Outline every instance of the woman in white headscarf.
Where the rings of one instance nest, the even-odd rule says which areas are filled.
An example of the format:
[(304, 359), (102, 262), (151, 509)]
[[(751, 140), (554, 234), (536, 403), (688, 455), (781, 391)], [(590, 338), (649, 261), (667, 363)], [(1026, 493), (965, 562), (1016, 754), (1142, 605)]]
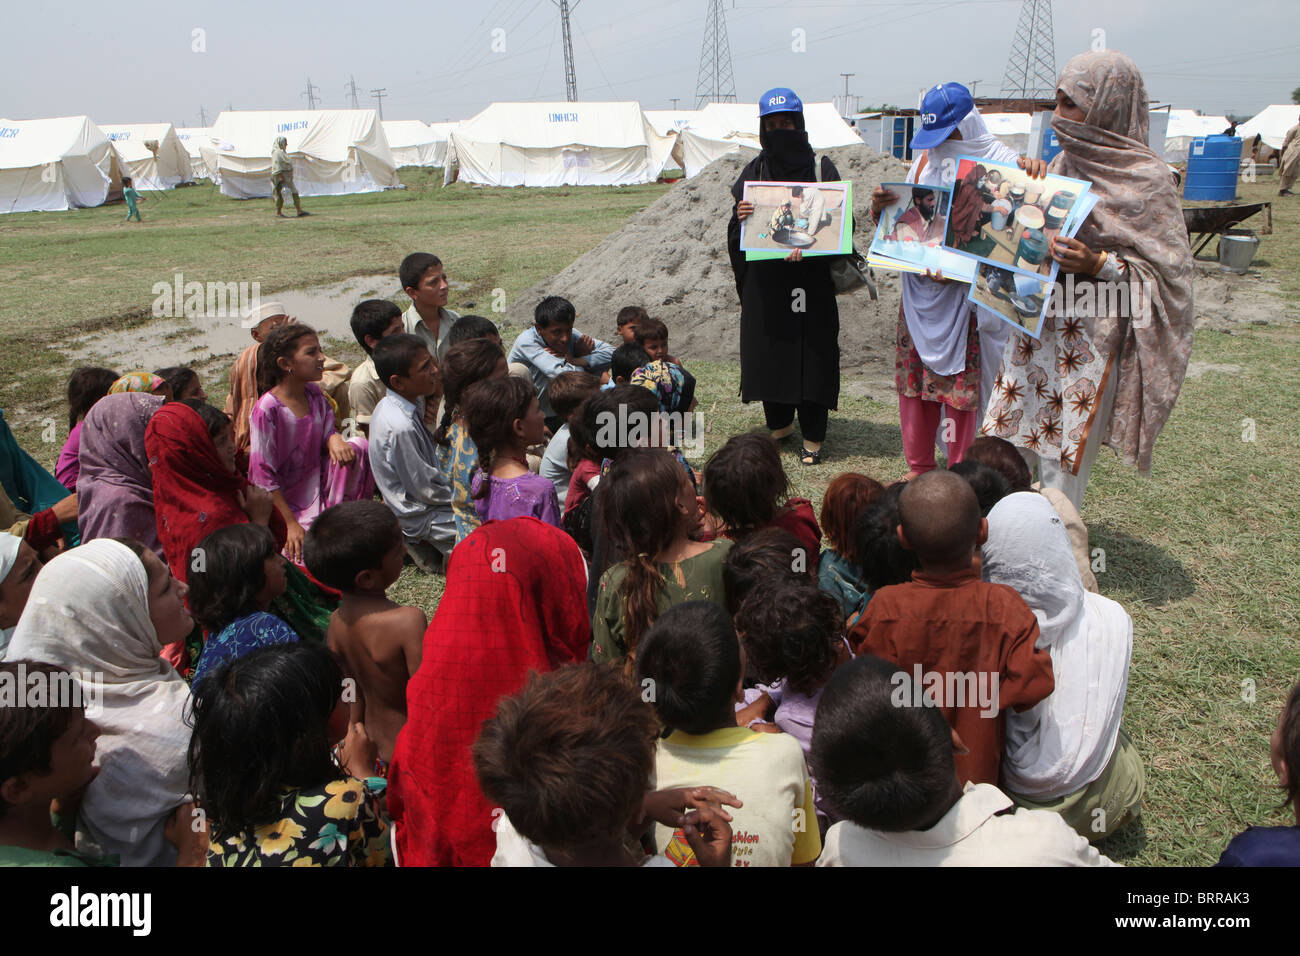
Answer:
[(178, 853), (166, 836), (167, 824), (177, 808), (188, 801), (187, 749), (192, 734), (183, 717), (189, 698), (189, 687), (171, 665), (158, 656), (163, 646), (187, 636), (193, 624), (184, 604), (185, 589), (154, 554), (137, 543), (100, 538), (53, 558), (37, 577), (4, 659), (41, 661), (89, 679), (101, 710), (93, 719), (101, 730), (97, 753), (100, 772), (91, 783), (80, 806), (77, 823), (77, 848), (118, 855), (123, 866), (173, 865)]
[[(896, 377), (904, 452), (911, 478), (936, 467), (933, 447), (942, 416), (953, 423), (945, 430), (948, 464), (956, 464), (974, 438), (989, 396), (1011, 327), (993, 314), (975, 308), (968, 300), (969, 285), (929, 274), (923, 275), (902, 274), (902, 295), (897, 334)], [(907, 181), (919, 185), (954, 186), (958, 156), (1015, 164), (1038, 175), (1045, 166), (1040, 160), (1023, 159), (989, 132), (967, 89), (959, 83), (945, 83), (928, 90), (922, 104), (927, 123), (913, 140), (913, 149), (942, 135), (943, 139), (923, 152), (909, 170)], [(872, 216), (878, 221), (882, 208), (898, 200), (894, 193), (877, 186), (872, 196)]]
[(1133, 621), (1119, 603), (1084, 589), (1063, 522), (1043, 495), (1021, 492), (1004, 497), (988, 514), (988, 537), (982, 551), (984, 576), (988, 581), (1013, 587), (1034, 612), (1041, 630), (1037, 646), (1050, 652), (1056, 689), (1028, 712), (1007, 711), (1007, 743), (1002, 765), (1004, 789), (1019, 805), (1056, 811), (1081, 835), (1093, 841), (1109, 835), (1139, 812), (1145, 777), (1139, 757), (1121, 726), (1132, 648)]

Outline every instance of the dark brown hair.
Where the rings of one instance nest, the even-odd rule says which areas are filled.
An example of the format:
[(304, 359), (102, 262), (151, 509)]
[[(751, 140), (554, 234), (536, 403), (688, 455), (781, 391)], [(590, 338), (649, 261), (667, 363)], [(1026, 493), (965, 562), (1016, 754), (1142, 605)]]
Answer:
[(621, 328), (629, 323), (639, 323), (649, 317), (648, 313), (642, 306), (625, 306), (618, 312), (616, 322), (617, 327)]
[(278, 325), (266, 336), (258, 349), (256, 374), (259, 397), (275, 387), (282, 381), (286, 374), (277, 364), (281, 357), (293, 358), (300, 346), (300, 340), (309, 335), (317, 335), (316, 331), (309, 326), (298, 323)]
[(669, 335), (667, 326), (661, 319), (649, 316), (643, 319), (638, 319), (636, 330), (634, 334), (634, 341), (643, 347), (645, 342), (649, 340), (662, 340), (667, 341)]
[(810, 696), (824, 685), (834, 669), (837, 651), (845, 628), (844, 616), (837, 599), (819, 589), (811, 580), (775, 579), (761, 589), (750, 593), (735, 616), (735, 622), (747, 654), (750, 672), (765, 685), (785, 678), (787, 691)]
[(538, 398), (531, 383), (508, 375), (505, 379), (490, 379), (479, 382), (469, 389), (464, 398), (464, 414), (470, 437), (477, 449), (480, 468), (485, 475), (474, 499), (486, 498), (490, 493), (491, 472), (495, 458), (499, 451), (514, 439), (513, 426), (516, 421), (526, 416), (533, 401)]
[(69, 378), (67, 389), (67, 397), (69, 408), (69, 429), (73, 428), (98, 400), (106, 396), (110, 388), (120, 375), (111, 369), (95, 367), (83, 367), (75, 370)]
[(570, 849), (587, 844), (605, 843), (620, 836), (644, 799), (653, 769), (659, 724), (654, 711), (617, 669), (587, 662), (542, 674), (532, 673), (522, 691), (501, 700), (496, 715), (484, 724), (472, 752), (483, 795), (504, 810), (514, 828), (525, 838), (542, 847)]
[(634, 656), (638, 643), (658, 615), (656, 600), (665, 584), (653, 558), (674, 541), (681, 529), (682, 519), (676, 508), (676, 498), (687, 475), (669, 451), (652, 448), (632, 448), (618, 457), (600, 486), (599, 504), (603, 533), (611, 547), (613, 559), (623, 562), (627, 570), (622, 586), (624, 636), (629, 658)]
[(561, 373), (551, 380), (548, 395), (554, 414), (559, 418), (567, 420), (589, 395), (599, 390), (601, 381), (586, 371), (569, 371)]
[[(50, 692), (46, 706), (0, 706), (0, 784), (9, 779), (28, 773), (43, 775), (50, 773), (53, 744), (65, 733), (72, 719), (82, 708), (69, 705), (61, 707), (55, 690), (57, 682), (66, 680), (69, 688), (73, 682), (70, 674), (52, 665), (39, 661), (0, 661), (0, 673), (7, 673), (17, 686), (20, 666), (28, 677), (37, 673), (46, 675)], [(0, 798), (0, 819), (8, 808)], [(19, 687), (18, 694), (26, 694), (27, 687)]]
[(438, 445), (448, 446), (447, 429), (460, 412), (463, 395), (470, 386), (489, 377), (495, 370), (499, 361), (505, 354), (500, 345), (489, 340), (480, 338), (463, 341), (450, 347), (439, 364), (439, 373), (443, 389), (444, 413), (434, 437)]
[(771, 523), (788, 491), (788, 479), (781, 464), (777, 444), (767, 433), (751, 432), (732, 437), (710, 457), (704, 468), (704, 493), (707, 505), (725, 524), (728, 534), (735, 537)]
[(809, 555), (807, 546), (790, 532), (777, 527), (759, 529), (733, 545), (724, 560), (723, 577), (727, 608), (734, 615), (746, 598), (756, 587), (782, 581), (805, 583), (813, 581), (813, 555)]
[(884, 486), (879, 482), (863, 474), (850, 472), (835, 476), (825, 490), (820, 517), (821, 528), (831, 547), (850, 563), (858, 564), (854, 529), (858, 519), (869, 505), (884, 492)]
[(975, 439), (961, 457), (963, 462), (974, 462), (986, 465), (1001, 473), (1010, 484), (1012, 493), (1031, 491), (1032, 474), (1027, 464), (1015, 446), (1005, 439), (995, 436), (982, 436)]

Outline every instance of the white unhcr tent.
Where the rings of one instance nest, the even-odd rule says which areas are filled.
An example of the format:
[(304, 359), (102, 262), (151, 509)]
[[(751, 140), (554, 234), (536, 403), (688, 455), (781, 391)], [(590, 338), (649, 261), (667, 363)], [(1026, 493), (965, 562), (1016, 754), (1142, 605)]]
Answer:
[(1023, 155), (1028, 153), (1032, 119), (1030, 113), (992, 113), (981, 114), (991, 134), (1016, 152)]
[(1248, 154), (1250, 142), (1256, 135), (1260, 135), (1264, 143), (1276, 150), (1280, 150), (1287, 132), (1300, 121), (1300, 105), (1290, 104), (1275, 104), (1269, 106), (1248, 121), (1238, 127), (1237, 133), (1245, 142), (1245, 150)]
[(181, 183), (193, 181), (192, 163), (173, 126), (169, 123), (148, 124), (107, 124), (100, 127), (112, 142), (119, 155), (123, 168), (123, 174), (132, 178), (136, 190), (163, 190), (173, 188)]
[(381, 122), (393, 157), (394, 164), (397, 168), (412, 166), (430, 167), (439, 165), (437, 154), (438, 137), (429, 125), (417, 120), (386, 120)]
[(1203, 116), (1190, 109), (1170, 109), (1164, 144), (1164, 160), (1169, 163), (1179, 163), (1187, 161), (1192, 140), (1212, 135), (1222, 134), (1229, 124), (1226, 116)]
[(645, 116), (659, 135), (671, 138), (672, 144), (670, 152), (661, 173), (676, 173), (685, 169), (684, 151), (681, 141), (681, 135), (702, 113), (697, 110), (645, 110)]
[(275, 138), (285, 136), (293, 165), (295, 184), (302, 196), (336, 195), (379, 191), (400, 186), (389, 145), (375, 110), (222, 111), (211, 129), (211, 142), (200, 148), (208, 168), (220, 177), (221, 194), (240, 199), (272, 196), (270, 155)]
[(502, 186), (627, 185), (656, 181), (672, 149), (672, 139), (657, 132), (636, 102), (556, 102), (552, 103), (494, 103), (474, 117), (459, 124), (451, 131), (444, 183), (460, 180), (476, 184)]
[[(711, 103), (707, 105), (681, 134), (686, 176), (692, 177), (717, 158), (746, 149), (757, 152), (759, 148), (758, 104)], [(864, 141), (844, 120), (832, 103), (804, 103), (804, 123), (813, 149), (819, 151), (846, 145), (861, 145)]]
[(35, 211), (58, 211), (76, 207), (93, 207), (121, 197), (121, 172), (118, 156), (107, 136), (86, 115), (38, 120), (0, 120), (0, 213)]
[(434, 149), (434, 166), (442, 167), (446, 165), (447, 155), (451, 131), (459, 126), (459, 122), (437, 122), (428, 124), (435, 136)]
[(211, 127), (197, 127), (193, 128), (176, 128), (176, 135), (190, 158), (192, 174), (194, 178), (206, 178), (219, 183), (218, 175), (214, 171), (209, 169), (201, 151), (202, 146), (212, 146)]

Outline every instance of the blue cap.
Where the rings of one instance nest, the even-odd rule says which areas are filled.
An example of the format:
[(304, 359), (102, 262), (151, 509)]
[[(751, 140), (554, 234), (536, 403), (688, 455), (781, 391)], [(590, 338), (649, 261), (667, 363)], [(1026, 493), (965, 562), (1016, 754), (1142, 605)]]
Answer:
[(910, 146), (912, 150), (933, 148), (945, 141), (960, 122), (974, 107), (972, 95), (966, 87), (958, 83), (951, 82), (937, 85), (926, 92), (922, 102), (921, 111), (922, 130), (914, 135)]
[(793, 90), (786, 88), (774, 88), (763, 94), (759, 101), (759, 116), (763, 117), (773, 113), (788, 112), (803, 113), (803, 104)]

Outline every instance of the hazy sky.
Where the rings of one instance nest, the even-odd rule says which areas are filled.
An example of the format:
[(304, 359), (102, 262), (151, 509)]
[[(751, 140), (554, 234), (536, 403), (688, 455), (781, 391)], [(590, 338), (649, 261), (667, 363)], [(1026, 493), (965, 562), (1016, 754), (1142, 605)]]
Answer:
[[(363, 105), (375, 105), (369, 90), (385, 87), (384, 118), (436, 121), (469, 117), (494, 100), (564, 100), (565, 89), (558, 6), (554, 0), (480, 0), (476, 2), (372, 3), (344, 0), (290, 3), (226, 0), (222, 4), (139, 1), (120, 6), (71, 0), (10, 6), (5, 13), (6, 48), (0, 117), (29, 118), (85, 113), (99, 123), (169, 121), (179, 126), (198, 125), (202, 105), (210, 123), (220, 109), (302, 108), (308, 76), (319, 89), (319, 107), (351, 106), (345, 86), (354, 76)], [(790, 86), (808, 101), (827, 100), (845, 88), (840, 72), (856, 73), (848, 87), (864, 104), (886, 102), (914, 107), (919, 89), (941, 80), (978, 81), (976, 95), (998, 95), (1020, 10), (1021, 0), (857, 0), (724, 0), (738, 100), (752, 103), (768, 86)], [(1143, 69), (1152, 98), (1209, 113), (1253, 114), (1269, 103), (1286, 103), (1300, 82), (1300, 3), (1275, 0), (1056, 0), (1054, 22), (1056, 65), (1099, 40), (1132, 56)], [(694, 107), (707, 0), (579, 0), (571, 15), (579, 100), (636, 99), (646, 108)], [(796, 30), (803, 31), (806, 50), (795, 52)]]

